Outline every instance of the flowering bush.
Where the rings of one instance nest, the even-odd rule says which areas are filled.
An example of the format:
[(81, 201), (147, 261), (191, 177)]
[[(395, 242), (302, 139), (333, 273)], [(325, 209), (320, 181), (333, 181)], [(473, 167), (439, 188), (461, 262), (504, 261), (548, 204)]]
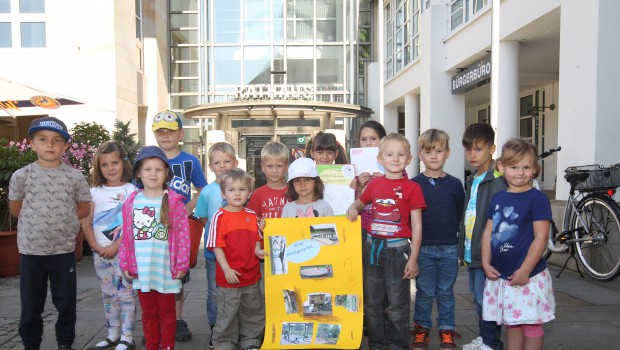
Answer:
[(81, 143), (74, 143), (70, 142), (68, 147), (62, 158), (62, 161), (67, 164), (76, 169), (81, 171), (89, 182), (90, 184), (91, 176), (91, 171), (94, 154), (97, 148)]

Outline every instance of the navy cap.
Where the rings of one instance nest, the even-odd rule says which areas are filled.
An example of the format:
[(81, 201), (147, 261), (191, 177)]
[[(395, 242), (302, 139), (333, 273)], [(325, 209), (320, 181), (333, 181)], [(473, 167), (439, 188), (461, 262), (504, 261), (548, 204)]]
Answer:
[(138, 154), (135, 159), (135, 163), (136, 163), (144, 159), (151, 158), (159, 158), (166, 164), (168, 164), (168, 160), (166, 155), (165, 154), (159, 147), (155, 146), (146, 146), (142, 148), (141, 148)]
[(33, 120), (28, 131), (29, 136), (32, 138), (34, 133), (38, 131), (45, 130), (53, 131), (58, 133), (64, 138), (66, 142), (69, 142), (71, 138), (70, 134), (68, 133), (66, 125), (60, 120), (54, 117), (49, 116)]

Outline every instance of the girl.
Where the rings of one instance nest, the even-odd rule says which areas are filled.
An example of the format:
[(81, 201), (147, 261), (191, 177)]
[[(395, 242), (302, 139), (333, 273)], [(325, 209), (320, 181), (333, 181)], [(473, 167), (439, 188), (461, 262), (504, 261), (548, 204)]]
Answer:
[(310, 143), (310, 157), (318, 164), (349, 164), (344, 148), (338, 143), (335, 136), (330, 133), (323, 133), (321, 130)]
[(324, 185), (322, 181), (318, 176), (316, 164), (309, 158), (298, 158), (289, 166), (288, 173), (288, 187), (286, 192), (286, 196), (289, 201), (283, 208), (281, 217), (285, 218), (306, 217), (315, 217), (332, 216), (333, 212), (332, 208), (327, 202), (323, 200)]
[[(360, 148), (371, 147), (378, 147), (381, 140), (386, 136), (386, 132), (383, 126), (379, 123), (372, 120), (367, 120), (360, 128), (358, 134), (358, 145)], [(379, 171), (372, 174), (365, 172), (357, 176), (356, 187), (356, 199), (361, 194), (369, 181), (373, 178), (383, 176)], [(367, 205), (361, 213), (362, 238), (365, 239), (369, 224), (372, 220), (372, 205)]]
[(152, 350), (161, 349), (174, 349), (176, 328), (175, 295), (181, 289), (181, 280), (186, 274), (189, 268), (190, 237), (186, 211), (182, 196), (173, 191), (167, 191), (167, 185), (173, 176), (163, 151), (155, 146), (148, 146), (141, 149), (136, 158), (133, 174), (137, 186), (140, 190), (131, 194), (122, 207), (123, 221), (123, 235), (119, 253), (121, 268), (126, 278), (133, 279), (133, 288), (138, 290), (138, 295), (142, 310), (143, 329), (146, 340), (146, 349)]
[(551, 278), (544, 259), (541, 258), (544, 251), (552, 217), (550, 202), (544, 194), (532, 186), (532, 180), (537, 177), (540, 171), (536, 150), (531, 143), (518, 139), (511, 139), (503, 146), (501, 156), (497, 163), (508, 185), (508, 189), (495, 194), (490, 203), (487, 217), (488, 221), (482, 239), (482, 265), (487, 277), (483, 301), (483, 319), (507, 325), (507, 341), (508, 349), (543, 349), (543, 334), (542, 323), (553, 320), (555, 307)]
[(136, 190), (135, 186), (128, 182), (131, 178), (131, 165), (122, 146), (113, 141), (103, 142), (95, 153), (93, 165), (91, 194), (93, 199), (90, 214), (83, 221), (82, 226), (85, 237), (94, 253), (94, 265), (101, 290), (108, 330), (108, 337), (87, 349), (92, 350), (112, 349), (119, 350), (134, 349), (133, 335), (135, 310), (134, 294), (131, 280), (124, 278), (121, 271), (117, 254), (121, 240), (121, 207), (126, 198)]

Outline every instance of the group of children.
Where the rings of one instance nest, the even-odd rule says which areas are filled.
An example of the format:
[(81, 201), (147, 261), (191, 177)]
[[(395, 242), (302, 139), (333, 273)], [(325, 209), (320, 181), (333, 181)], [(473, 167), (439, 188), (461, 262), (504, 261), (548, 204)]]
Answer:
[[(182, 285), (189, 280), (190, 236), (187, 216), (193, 212), (205, 226), (204, 240), (208, 288), (206, 306), (211, 335), (208, 346), (224, 350), (260, 348), (264, 329), (263, 245), (261, 232), (268, 218), (333, 216), (332, 208), (323, 199), (324, 186), (317, 172), (316, 164), (348, 164), (344, 150), (332, 134), (319, 133), (309, 148), (309, 158), (298, 158), (289, 165), (289, 150), (280, 142), (270, 142), (261, 151), (261, 165), (267, 184), (255, 190), (253, 177), (239, 169), (234, 148), (226, 142), (213, 143), (208, 152), (209, 165), (217, 180), (207, 185), (197, 159), (178, 148), (183, 135), (181, 118), (175, 112), (158, 112), (152, 125), (158, 145), (141, 148), (132, 168), (122, 147), (112, 140), (101, 145), (95, 155), (91, 191), (82, 175), (60, 160), (70, 138), (65, 125), (52, 116), (34, 120), (29, 131), (38, 160), (15, 173), (11, 180), (9, 197), (12, 214), (19, 216), (18, 235), (22, 272), (20, 276), (22, 308), (19, 331), (26, 349), (39, 349), (42, 335), (42, 311), (49, 277), (54, 303), (59, 311), (56, 333), (59, 349), (70, 349), (75, 336), (76, 279), (73, 246), (80, 218), (86, 238), (94, 252), (95, 268), (101, 287), (109, 336), (88, 349), (134, 349), (134, 289), (139, 292), (146, 349), (174, 349), (175, 340), (188, 340), (192, 335), (182, 317)], [(484, 124), (470, 124), (462, 137), (467, 159), (476, 170), (463, 187), (460, 180), (444, 172), (443, 166), (450, 154), (448, 134), (435, 128), (425, 131), (418, 140), (418, 155), (426, 170), (409, 181), (405, 169), (412, 159), (410, 143), (402, 134), (387, 134), (379, 122), (367, 121), (358, 132), (359, 147), (376, 147), (384, 173), (361, 173), (353, 184), (357, 197), (345, 214), (353, 222), (361, 214), (362, 223), (365, 323), (371, 349), (428, 349), (433, 300), (437, 301), (437, 322), (442, 349), (456, 349), (454, 285), (460, 260), (468, 266), (469, 283), (480, 322), (480, 336), (462, 348), (469, 350), (503, 349), (499, 325), (506, 324), (508, 349), (541, 349), (543, 340), (542, 323), (552, 320), (555, 308), (550, 277), (542, 256), (551, 218), (549, 199), (530, 184), (539, 172), (535, 148), (529, 142), (513, 139), (505, 144), (496, 165), (492, 157), (495, 150), (493, 128)], [(410, 280), (417, 279), (413, 331), (409, 333)], [(199, 191), (192, 200), (190, 183)]]

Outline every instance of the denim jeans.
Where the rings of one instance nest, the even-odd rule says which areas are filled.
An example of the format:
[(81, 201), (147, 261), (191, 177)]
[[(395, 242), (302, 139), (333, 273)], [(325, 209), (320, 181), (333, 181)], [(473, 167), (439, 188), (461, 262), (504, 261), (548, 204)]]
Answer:
[(76, 313), (76, 298), (77, 286), (76, 275), (75, 252), (61, 254), (40, 256), (20, 254), (20, 265), (21, 269), (20, 282), (21, 316), (20, 315), (19, 333), (25, 348), (39, 348), (41, 343), (43, 332), (43, 320), (42, 315), (47, 297), (48, 279), (53, 303), (59, 314), (55, 325), (56, 337), (58, 345), (72, 345), (75, 337)]
[(414, 322), (426, 328), (432, 328), (431, 312), (434, 299), (437, 301), (437, 325), (440, 330), (455, 330), (455, 299), (453, 287), (458, 274), (458, 268), (457, 245), (431, 245), (421, 247), (419, 252), (418, 263), (419, 274), (416, 280), (416, 292)]
[(503, 343), (500, 338), (501, 334), (501, 325), (497, 325), (495, 321), (484, 321), (482, 318), (482, 313), (484, 289), (486, 280), (486, 276), (482, 268), (468, 268), (469, 276), (469, 287), (471, 292), (474, 296), (473, 302), (474, 302), (479, 319), (479, 327), (480, 335), (485, 345), (494, 349), (499, 350), (503, 349)]
[(410, 280), (403, 279), (404, 269), (411, 251), (410, 243), (399, 247), (388, 247), (377, 242), (385, 241), (380, 239), (375, 239), (375, 244), (365, 241), (366, 246), (364, 251), (366, 288), (367, 295), (364, 299), (364, 304), (366, 320), (366, 326), (369, 337), (369, 347), (378, 349), (409, 350), (408, 317), (410, 302)]
[(216, 273), (216, 260), (214, 259), (206, 258), (206, 266), (207, 288), (207, 295), (206, 306), (208, 321), (210, 326), (216, 325), (217, 307), (217, 296)]

